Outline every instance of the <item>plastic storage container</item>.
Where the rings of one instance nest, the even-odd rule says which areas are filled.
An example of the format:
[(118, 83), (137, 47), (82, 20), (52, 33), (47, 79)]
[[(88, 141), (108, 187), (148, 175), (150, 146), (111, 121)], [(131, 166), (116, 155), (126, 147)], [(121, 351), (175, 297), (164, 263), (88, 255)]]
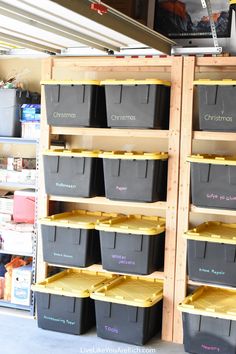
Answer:
[(82, 334), (95, 325), (95, 315), (94, 302), (90, 297), (90, 293), (98, 287), (115, 278), (117, 276), (84, 270), (76, 270), (68, 269), (46, 279), (43, 281), (32, 286), (32, 290), (36, 292), (38, 328), (39, 327), (43, 329), (72, 334)]
[(196, 290), (193, 294), (188, 296), (178, 307), (179, 310), (183, 312), (184, 347), (186, 352), (199, 354), (212, 353), (235, 354), (236, 350), (236, 291), (204, 286)]
[(100, 238), (102, 258), (102, 265), (104, 269), (111, 271), (136, 274), (149, 274), (162, 267), (164, 262), (165, 225), (165, 219), (157, 217), (152, 217), (137, 215), (126, 215), (99, 221), (96, 227), (100, 232)]
[(206, 222), (193, 229), (186, 232), (185, 237), (188, 241), (188, 270), (189, 278), (195, 281), (197, 281), (218, 284), (236, 287), (236, 280), (235, 276), (236, 272), (236, 261), (235, 257), (236, 253), (236, 224), (226, 224), (219, 222)]
[(144, 202), (154, 202), (160, 200), (165, 200), (166, 196), (167, 176), (167, 164), (168, 154), (162, 152), (152, 153), (136, 152), (114, 151), (101, 153), (99, 156), (103, 158), (105, 186), (105, 194), (107, 198), (117, 200), (126, 200)]
[(92, 264), (99, 262), (101, 258), (99, 236), (99, 232), (95, 228), (96, 222), (112, 215), (100, 212), (94, 212), (83, 210), (74, 210), (72, 211), (47, 217), (40, 220), (42, 232), (43, 254), (43, 258), (45, 262), (61, 265), (80, 267), (86, 267)]
[(21, 125), (20, 121), (21, 105), (25, 103), (30, 103), (31, 101), (30, 93), (28, 91), (24, 91), (16, 89), (0, 89), (0, 136), (20, 137), (21, 133)]
[(191, 161), (191, 186), (192, 202), (195, 206), (228, 209), (236, 209), (236, 156), (227, 156), (205, 155), (193, 155), (186, 160)]
[(35, 190), (31, 189), (27, 189), (25, 190), (19, 190), (14, 192), (13, 214), (13, 219), (15, 222), (26, 223), (34, 224), (35, 220), (35, 201), (36, 195)]
[(106, 80), (101, 82), (101, 85), (105, 85), (107, 115), (108, 127), (124, 128), (145, 128), (168, 129), (169, 125), (170, 90), (170, 82), (154, 79), (148, 79), (144, 80)]
[(199, 108), (199, 126), (200, 130), (217, 131), (236, 131), (236, 116), (235, 107), (234, 103), (236, 99), (236, 80), (230, 80), (200, 80), (194, 81), (194, 84), (197, 85), (198, 90)]
[(161, 330), (162, 318), (162, 310), (163, 284), (160, 280), (135, 277), (136, 276), (121, 276), (108, 284), (92, 292), (91, 298), (95, 300), (97, 335), (102, 338), (111, 340), (124, 342), (139, 345), (145, 344), (149, 339)]
[(45, 86), (46, 106), (47, 118), (48, 124), (53, 126), (90, 127), (102, 127), (106, 126), (105, 92), (104, 87), (100, 87), (100, 81), (88, 80), (82, 81), (44, 81), (41, 83)]
[(79, 149), (68, 150), (58, 149), (49, 150), (44, 153), (44, 168), (45, 188), (47, 194), (78, 197), (92, 197), (100, 194), (104, 194), (104, 182), (102, 165), (102, 161), (98, 157), (99, 151), (91, 151)]

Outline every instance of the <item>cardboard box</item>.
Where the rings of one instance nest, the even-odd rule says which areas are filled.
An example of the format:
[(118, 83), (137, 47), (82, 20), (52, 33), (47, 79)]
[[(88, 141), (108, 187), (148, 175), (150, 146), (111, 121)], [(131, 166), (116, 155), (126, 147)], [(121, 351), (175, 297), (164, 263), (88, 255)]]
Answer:
[(1, 245), (1, 249), (10, 253), (11, 254), (32, 254), (33, 250), (33, 243), (34, 233), (31, 231), (25, 232), (13, 230), (4, 229), (1, 224), (0, 233)]
[(12, 274), (12, 279), (11, 298), (11, 302), (17, 304), (28, 306), (30, 306), (31, 302), (31, 294), (32, 272), (32, 265), (29, 265), (25, 266), (13, 269)]
[(38, 122), (22, 122), (21, 125), (22, 129), (22, 133), (21, 134), (22, 138), (28, 139), (31, 140), (35, 140), (39, 139), (40, 135), (40, 123)]
[(0, 191), (0, 215), (1, 213), (13, 215), (13, 194), (12, 192), (4, 191)]

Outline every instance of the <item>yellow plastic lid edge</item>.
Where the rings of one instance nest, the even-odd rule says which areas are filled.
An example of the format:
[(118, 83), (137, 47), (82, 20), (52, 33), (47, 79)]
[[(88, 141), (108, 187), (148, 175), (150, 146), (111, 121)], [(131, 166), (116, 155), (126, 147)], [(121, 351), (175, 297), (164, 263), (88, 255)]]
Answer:
[(155, 79), (145, 79), (141, 80), (129, 79), (124, 80), (106, 79), (108, 80), (103, 80), (99, 83), (102, 85), (142, 85), (156, 85), (171, 86), (171, 82), (170, 81)]
[(201, 79), (199, 80), (194, 80), (193, 83), (195, 86), (200, 85), (207, 86), (216, 85), (223, 86), (236, 85), (236, 80), (230, 79), (215, 80), (207, 79)]
[(39, 83), (42, 85), (96, 85), (100, 86), (100, 81), (98, 80), (43, 80)]

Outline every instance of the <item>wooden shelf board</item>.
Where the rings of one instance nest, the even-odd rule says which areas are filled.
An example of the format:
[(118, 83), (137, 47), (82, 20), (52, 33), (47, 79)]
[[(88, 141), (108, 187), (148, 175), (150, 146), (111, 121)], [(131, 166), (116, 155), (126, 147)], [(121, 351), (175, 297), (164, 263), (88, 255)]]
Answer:
[(193, 139), (198, 140), (205, 140), (222, 141), (236, 141), (236, 132), (221, 132), (203, 131), (194, 131), (193, 134)]
[(211, 208), (197, 207), (193, 205), (191, 205), (190, 210), (191, 212), (198, 213), (206, 214), (221, 215), (232, 216), (236, 216), (236, 210), (217, 209)]
[[(70, 268), (77, 269), (88, 270), (96, 272), (102, 272), (111, 274), (128, 275), (135, 276), (135, 274), (125, 273), (121, 273), (112, 271), (108, 271), (102, 268), (102, 265), (98, 264), (95, 264), (85, 268), (68, 266), (62, 265), (58, 265), (51, 263), (47, 264), (50, 266), (52, 266), (66, 268), (72, 269)], [(162, 271), (157, 271), (147, 275), (138, 275), (136, 276), (147, 278), (153, 278), (164, 279), (164, 272)]]
[(104, 137), (102, 136), (117, 137), (128, 137), (151, 138), (162, 138), (167, 139), (169, 136), (169, 130), (141, 129), (129, 129), (123, 128), (125, 129), (107, 128), (97, 128), (67, 127), (51, 127), (51, 133), (61, 135), (74, 135), (93, 136), (97, 136)]
[(52, 201), (71, 202), (98, 205), (102, 205), (126, 207), (136, 207), (151, 210), (149, 209), (162, 210), (166, 210), (167, 206), (167, 203), (163, 201), (151, 203), (148, 203), (124, 201), (110, 200), (104, 197), (84, 198), (69, 197), (59, 196), (54, 196), (50, 195), (48, 199)]
[(203, 286), (215, 287), (220, 288), (234, 290), (236, 290), (236, 287), (229, 286), (225, 285), (215, 284), (205, 282), (204, 284), (204, 282), (194, 281), (189, 279), (188, 281), (188, 285)]

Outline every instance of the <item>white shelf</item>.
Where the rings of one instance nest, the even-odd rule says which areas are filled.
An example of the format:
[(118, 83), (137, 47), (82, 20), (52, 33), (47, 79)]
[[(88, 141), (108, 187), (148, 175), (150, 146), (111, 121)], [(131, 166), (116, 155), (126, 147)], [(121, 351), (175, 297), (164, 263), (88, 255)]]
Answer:
[(14, 188), (18, 189), (22, 188), (23, 189), (31, 188), (35, 189), (35, 184), (29, 184), (13, 182), (0, 182), (0, 188), (4, 189), (9, 188), (13, 188), (14, 190)]
[(22, 252), (17, 252), (13, 251), (1, 250), (0, 248), (0, 254), (3, 254), (16, 255), (20, 256), (33, 257), (33, 254), (32, 253)]
[(31, 144), (33, 145), (37, 143), (37, 141), (36, 140), (26, 139), (18, 137), (0, 137), (0, 144), (6, 144), (4, 143), (15, 144)]
[(0, 300), (0, 306), (8, 308), (18, 309), (20, 310), (31, 311), (31, 306), (26, 306), (12, 303), (4, 300)]

